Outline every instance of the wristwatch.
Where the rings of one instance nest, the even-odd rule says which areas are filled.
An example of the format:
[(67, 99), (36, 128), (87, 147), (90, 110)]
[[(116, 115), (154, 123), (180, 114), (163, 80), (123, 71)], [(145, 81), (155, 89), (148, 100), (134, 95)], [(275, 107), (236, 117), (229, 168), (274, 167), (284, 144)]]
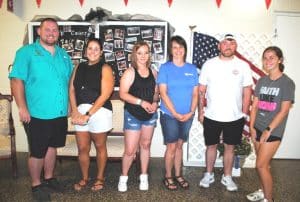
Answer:
[(87, 116), (91, 117), (91, 115), (88, 110), (85, 114)]
[(270, 131), (271, 131), (271, 128), (269, 126), (265, 128), (265, 130)]

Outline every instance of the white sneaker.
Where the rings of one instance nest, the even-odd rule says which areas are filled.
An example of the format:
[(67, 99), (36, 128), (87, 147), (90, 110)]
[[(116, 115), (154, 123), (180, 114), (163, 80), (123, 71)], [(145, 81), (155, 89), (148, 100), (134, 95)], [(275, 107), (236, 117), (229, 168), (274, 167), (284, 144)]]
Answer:
[(224, 175), (223, 173), (221, 183), (227, 187), (225, 188), (229, 191), (236, 191), (238, 188), (234, 181), (233, 181), (231, 176), (224, 176)]
[(210, 184), (214, 182), (215, 181), (214, 177), (214, 173), (205, 172), (204, 175), (204, 176), (201, 180), (199, 184), (200, 187), (209, 188)]
[(149, 189), (148, 176), (147, 174), (141, 174), (139, 178), (140, 179), (139, 190), (145, 191)]
[(120, 192), (126, 192), (127, 190), (127, 186), (128, 176), (121, 176), (119, 177), (118, 190)]
[(264, 194), (262, 190), (263, 189), (258, 189), (258, 190), (254, 192), (249, 194), (246, 196), (249, 201), (256, 201), (264, 199)]
[[(263, 199), (258, 202), (269, 202), (267, 199), (263, 198)], [(273, 200), (272, 200), (273, 202), (275, 201)]]

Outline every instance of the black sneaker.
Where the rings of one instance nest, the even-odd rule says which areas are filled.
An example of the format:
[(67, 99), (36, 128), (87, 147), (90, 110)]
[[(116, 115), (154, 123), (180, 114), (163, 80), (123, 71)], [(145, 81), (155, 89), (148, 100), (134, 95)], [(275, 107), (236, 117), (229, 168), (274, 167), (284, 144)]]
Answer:
[(45, 186), (46, 185), (41, 184), (33, 187), (32, 188), (32, 195), (33, 201), (40, 202), (46, 202), (51, 201), (50, 196)]
[(63, 186), (58, 182), (56, 178), (51, 178), (49, 179), (45, 179), (43, 183), (49, 190), (51, 192), (62, 193), (64, 190)]

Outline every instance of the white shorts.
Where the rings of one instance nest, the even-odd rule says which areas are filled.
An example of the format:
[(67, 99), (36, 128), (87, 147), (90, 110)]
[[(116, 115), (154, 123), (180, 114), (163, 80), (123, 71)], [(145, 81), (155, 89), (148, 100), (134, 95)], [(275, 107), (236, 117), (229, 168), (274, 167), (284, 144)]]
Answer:
[[(103, 107), (102, 106), (99, 110), (90, 117), (88, 123), (85, 125), (74, 125), (75, 127), (75, 131), (83, 132), (84, 131), (88, 131), (92, 133), (98, 133), (107, 132), (112, 129), (112, 111), (107, 109)], [(81, 104), (78, 106), (78, 110), (81, 114), (85, 114), (92, 106), (92, 104)]]

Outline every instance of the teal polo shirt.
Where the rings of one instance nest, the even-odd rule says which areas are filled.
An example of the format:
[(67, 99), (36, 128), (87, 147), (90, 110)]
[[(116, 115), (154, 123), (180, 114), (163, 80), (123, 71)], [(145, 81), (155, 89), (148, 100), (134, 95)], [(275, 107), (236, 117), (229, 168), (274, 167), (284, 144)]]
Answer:
[(22, 80), (24, 84), (26, 101), (29, 112), (32, 117), (43, 119), (50, 119), (67, 116), (68, 112), (68, 87), (73, 67), (72, 62), (68, 54), (63, 49), (58, 46), (55, 46), (55, 53), (53, 55), (41, 46), (38, 38), (36, 42), (25, 46), (17, 50), (12, 70), (9, 75), (10, 79), (14, 78)]

